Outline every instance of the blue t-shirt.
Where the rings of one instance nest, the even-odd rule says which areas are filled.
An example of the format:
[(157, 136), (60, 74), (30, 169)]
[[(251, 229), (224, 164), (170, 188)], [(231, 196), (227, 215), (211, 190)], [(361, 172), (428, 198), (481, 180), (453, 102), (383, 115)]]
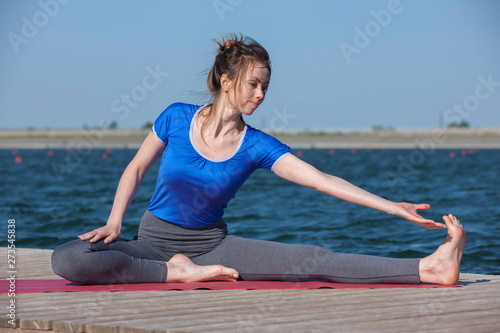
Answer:
[(266, 168), (272, 170), (278, 161), (291, 151), (289, 147), (273, 137), (261, 131), (246, 125), (238, 146), (231, 155), (223, 159), (211, 159), (198, 151), (192, 140), (192, 133), (193, 119), (202, 107), (198, 105), (176, 103), (169, 106), (156, 120), (152, 129), (157, 138), (166, 145), (162, 158), (158, 175), (155, 191), (148, 207), (149, 211), (157, 217), (183, 227), (194, 228), (206, 227), (219, 222), (228, 203), (246, 180), (257, 168)]

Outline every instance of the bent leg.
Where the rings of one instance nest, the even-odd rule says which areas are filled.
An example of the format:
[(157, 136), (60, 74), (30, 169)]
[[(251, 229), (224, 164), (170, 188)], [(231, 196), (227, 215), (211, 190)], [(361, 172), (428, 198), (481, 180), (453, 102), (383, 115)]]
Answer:
[(268, 241), (247, 239), (235, 236), (227, 236), (217, 248), (210, 252), (190, 259), (198, 265), (218, 264), (236, 269), (243, 280), (304, 280), (311, 279), (345, 283), (420, 283), (419, 274), (419, 259), (409, 259), (389, 258), (355, 254), (337, 253), (318, 246), (286, 244)]
[(75, 283), (94, 284), (109, 284), (166, 282), (168, 269), (166, 264), (148, 243), (135, 240), (131, 241), (118, 240), (106, 245), (102, 240), (95, 243), (78, 239), (62, 245), (54, 250), (51, 258), (53, 271), (58, 275)]

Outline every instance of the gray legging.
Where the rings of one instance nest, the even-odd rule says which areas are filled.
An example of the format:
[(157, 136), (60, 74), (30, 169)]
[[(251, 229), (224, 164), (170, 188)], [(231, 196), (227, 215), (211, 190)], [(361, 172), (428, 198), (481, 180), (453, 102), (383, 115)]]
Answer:
[(168, 273), (166, 263), (175, 254), (182, 253), (199, 265), (219, 264), (236, 269), (239, 273), (242, 280), (307, 280), (311, 279), (345, 283), (420, 283), (418, 271), (419, 259), (385, 258), (365, 255), (337, 253), (317, 246), (286, 244), (268, 241), (247, 239), (227, 234), (227, 225), (222, 221), (211, 227), (197, 229), (183, 228), (157, 218), (147, 210), (140, 223), (137, 235), (132, 241), (117, 240), (107, 245), (101, 240), (93, 244), (88, 241), (75, 240), (62, 245), (55, 249), (52, 255), (52, 266), (55, 273), (73, 282), (89, 284), (108, 284), (165, 282)]

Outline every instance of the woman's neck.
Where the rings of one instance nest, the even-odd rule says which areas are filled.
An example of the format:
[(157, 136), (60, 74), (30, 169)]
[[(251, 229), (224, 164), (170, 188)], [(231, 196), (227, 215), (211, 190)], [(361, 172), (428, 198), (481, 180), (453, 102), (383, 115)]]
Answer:
[(216, 104), (215, 109), (211, 109), (215, 106), (214, 105), (210, 105), (211, 110), (208, 112), (213, 112), (213, 116), (209, 124), (207, 124), (207, 130), (206, 134), (210, 135), (213, 138), (225, 137), (227, 135), (236, 135), (243, 131), (244, 127), (244, 123), (241, 116), (241, 113), (231, 106), (228, 102), (223, 100)]

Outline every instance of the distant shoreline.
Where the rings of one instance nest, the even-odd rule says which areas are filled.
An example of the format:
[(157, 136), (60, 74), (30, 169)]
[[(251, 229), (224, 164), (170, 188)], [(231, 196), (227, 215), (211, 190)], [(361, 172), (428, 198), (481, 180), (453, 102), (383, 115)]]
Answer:
[[(410, 149), (416, 148), (427, 149), (470, 149), (474, 148), (481, 149), (500, 149), (500, 129), (444, 129), (410, 130), (399, 131), (395, 130), (384, 130), (367, 132), (331, 133), (317, 132), (281, 133), (269, 133), (283, 142), (296, 149), (320, 148), (319, 149), (363, 148)], [(135, 149), (139, 147), (150, 130), (128, 130), (118, 129), (110, 130), (96, 129), (74, 130), (35, 130), (0, 130), (0, 149), (63, 149), (124, 148)]]

